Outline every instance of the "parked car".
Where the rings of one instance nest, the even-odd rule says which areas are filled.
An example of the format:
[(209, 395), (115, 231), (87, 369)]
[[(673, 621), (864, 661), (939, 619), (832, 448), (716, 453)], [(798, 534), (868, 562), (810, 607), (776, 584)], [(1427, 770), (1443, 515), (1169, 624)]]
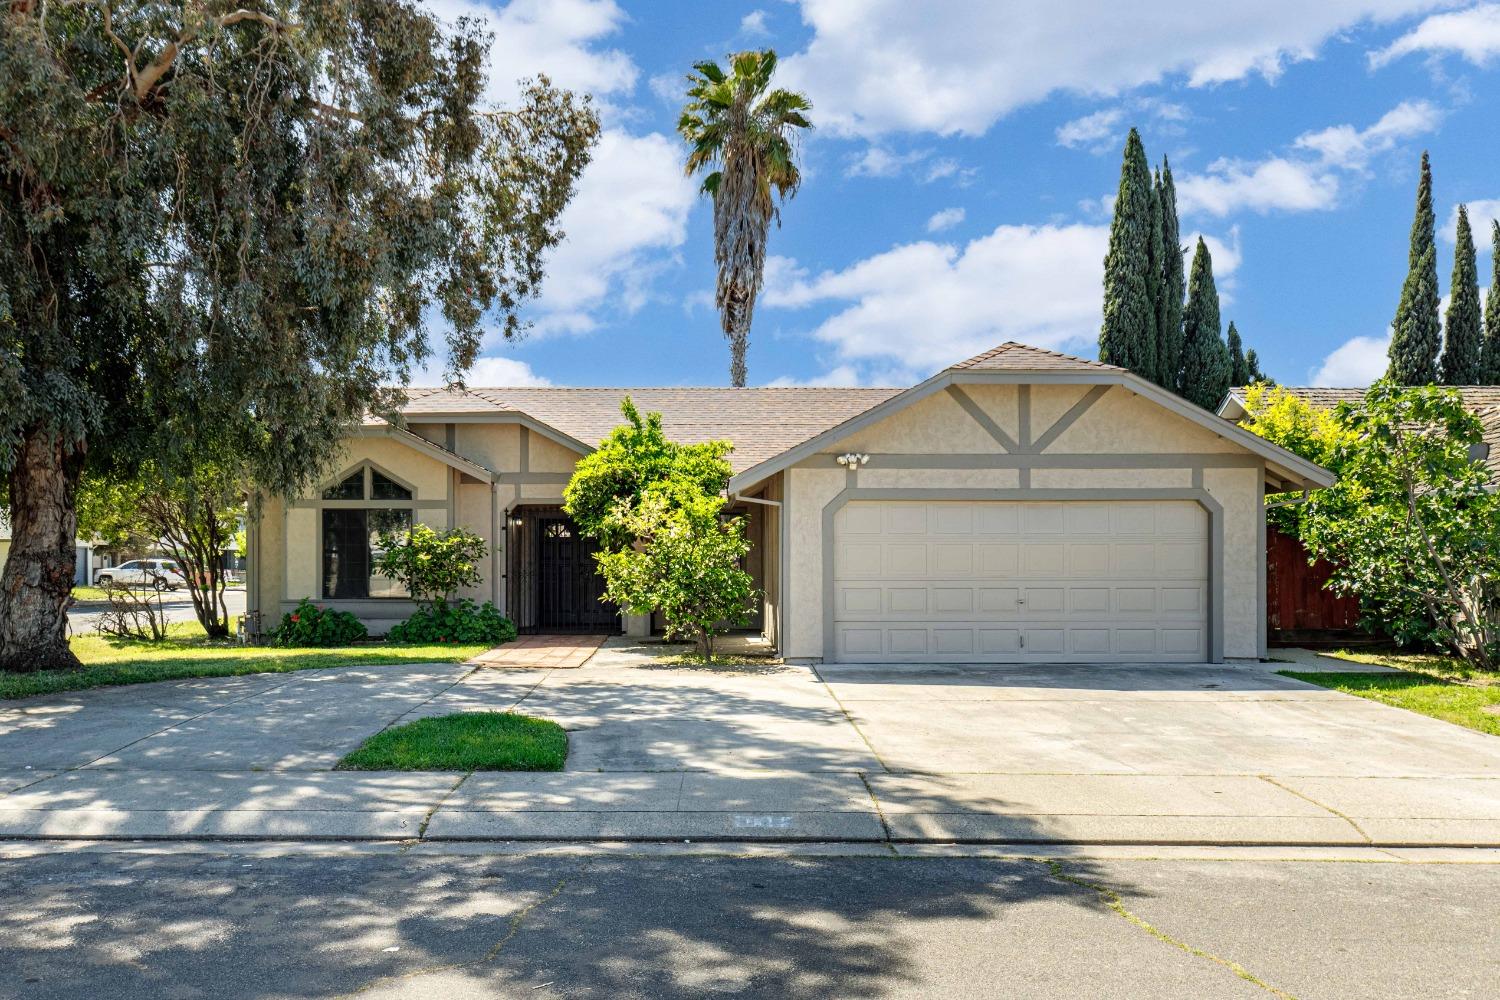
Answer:
[(175, 561), (170, 559), (143, 559), (127, 561), (118, 566), (103, 569), (96, 576), (96, 584), (101, 587), (115, 586), (149, 588), (159, 591), (174, 591), (187, 582), (184, 574)]

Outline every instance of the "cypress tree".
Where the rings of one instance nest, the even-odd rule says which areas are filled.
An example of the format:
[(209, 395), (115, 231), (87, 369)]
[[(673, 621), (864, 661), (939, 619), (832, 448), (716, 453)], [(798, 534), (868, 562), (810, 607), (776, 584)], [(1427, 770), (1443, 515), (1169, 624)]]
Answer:
[(1459, 205), (1454, 266), (1450, 286), (1450, 304), (1446, 314), (1441, 370), (1444, 384), (1458, 386), (1480, 384), (1483, 340), (1482, 316), (1477, 274), (1476, 252), (1466, 206)]
[(1264, 373), (1259, 364), (1257, 352), (1252, 348), (1246, 354), (1246, 361), (1249, 372), (1249, 384), (1273, 381)]
[(1157, 312), (1157, 365), (1160, 385), (1173, 390), (1179, 384), (1182, 361), (1183, 333), (1183, 306), (1186, 284), (1185, 267), (1173, 178), (1168, 160), (1164, 156), (1156, 187), (1157, 196), (1161, 206), (1161, 238), (1163, 246), (1162, 273)]
[(1390, 364), (1388, 375), (1400, 385), (1425, 385), (1437, 380), (1437, 361), (1441, 338), (1439, 319), (1440, 299), (1436, 264), (1435, 223), (1432, 205), (1432, 179), (1428, 154), (1423, 152), (1415, 215), (1410, 236), (1409, 269), (1393, 325), (1393, 335), (1389, 350)]
[(1492, 221), (1492, 276), (1485, 307), (1485, 330), (1481, 361), (1480, 384), (1489, 385), (1500, 385), (1500, 221)]
[(1099, 360), (1151, 377), (1155, 374), (1155, 306), (1151, 276), (1151, 229), (1153, 225), (1153, 180), (1139, 135), (1132, 127), (1126, 143), (1104, 270), (1103, 322), (1099, 339)]
[(1228, 351), (1223, 340), (1218, 296), (1213, 278), (1211, 255), (1201, 236), (1196, 247), (1188, 282), (1188, 296), (1184, 314), (1184, 337), (1182, 381), (1178, 391), (1183, 397), (1208, 410), (1217, 407), (1228, 390), (1230, 382), (1230, 365)]
[(1227, 345), (1230, 367), (1230, 386), (1244, 386), (1249, 384), (1253, 381), (1247, 355), (1244, 353), (1240, 335), (1237, 330), (1235, 323), (1231, 321), (1228, 326), (1227, 337)]
[(1163, 216), (1158, 185), (1153, 181), (1150, 193), (1150, 216), (1147, 232), (1147, 269), (1146, 276), (1149, 325), (1141, 334), (1137, 373), (1158, 384), (1163, 383), (1159, 354), (1159, 305), (1161, 301), (1164, 269)]

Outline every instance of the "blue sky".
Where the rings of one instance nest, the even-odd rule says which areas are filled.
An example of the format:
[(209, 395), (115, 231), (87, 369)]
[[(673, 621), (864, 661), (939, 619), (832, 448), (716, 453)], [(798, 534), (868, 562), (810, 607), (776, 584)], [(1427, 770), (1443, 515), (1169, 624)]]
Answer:
[(573, 0), (429, 0), (442, 16), (486, 15), (496, 35), (490, 97), (501, 104), (515, 95), (514, 79), (541, 72), (596, 99), (605, 132), (564, 221), (569, 239), (553, 255), (543, 296), (527, 309), (533, 331), (521, 342), (489, 341), (470, 385), (725, 385), (728, 355), (714, 312), (711, 208), (681, 171), (683, 148), (674, 131), (685, 73), (694, 61), (749, 47), (774, 47), (783, 60), (778, 82), (809, 94), (817, 128), (801, 146), (805, 182), (771, 236), (766, 287), (755, 315), (749, 359), (750, 384), (909, 384), (952, 362), (1011, 338), (1090, 357), (1096, 352), (1104, 245), (1125, 131), (1139, 126), (1150, 158), (1171, 157), (1186, 234), (1203, 233), (1212, 248), (1224, 311), (1283, 383), (1361, 385), (1383, 369), (1385, 343), (1404, 273), (1419, 153), (1432, 151), (1444, 294), (1452, 264), (1451, 217), (1460, 200), (1475, 214), (1482, 283), (1490, 276), (1489, 219), (1500, 214), (1500, 4), (1422, 0), (1157, 0), (1139, 5), (1097, 0), (1045, 4), (967, 0), (765, 0), (749, 4)]

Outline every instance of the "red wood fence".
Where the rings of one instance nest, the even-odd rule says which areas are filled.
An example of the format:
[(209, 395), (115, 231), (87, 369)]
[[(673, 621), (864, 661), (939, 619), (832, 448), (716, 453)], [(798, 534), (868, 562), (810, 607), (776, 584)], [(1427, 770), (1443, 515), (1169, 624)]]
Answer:
[(1339, 595), (1323, 588), (1334, 567), (1322, 559), (1309, 565), (1308, 555), (1300, 540), (1269, 527), (1267, 541), (1267, 594), (1268, 638), (1271, 643), (1294, 643), (1327, 639), (1351, 638), (1364, 635), (1356, 629), (1360, 617), (1357, 597)]

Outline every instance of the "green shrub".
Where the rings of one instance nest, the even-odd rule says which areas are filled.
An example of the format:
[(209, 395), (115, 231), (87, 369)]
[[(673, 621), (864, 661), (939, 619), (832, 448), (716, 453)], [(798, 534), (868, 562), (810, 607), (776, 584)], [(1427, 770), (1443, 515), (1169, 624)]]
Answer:
[(404, 622), (391, 628), (387, 637), (390, 642), (427, 644), (436, 643), (471, 644), (484, 643), (496, 645), (512, 641), (517, 637), (516, 627), (489, 602), (479, 605), (468, 599), (461, 599), (452, 603), (442, 602), (422, 606)]
[(304, 597), (295, 611), (284, 615), (281, 623), (271, 634), (271, 640), (276, 645), (290, 647), (331, 647), (348, 645), (367, 636), (367, 630), (357, 617), (347, 612), (319, 607)]

